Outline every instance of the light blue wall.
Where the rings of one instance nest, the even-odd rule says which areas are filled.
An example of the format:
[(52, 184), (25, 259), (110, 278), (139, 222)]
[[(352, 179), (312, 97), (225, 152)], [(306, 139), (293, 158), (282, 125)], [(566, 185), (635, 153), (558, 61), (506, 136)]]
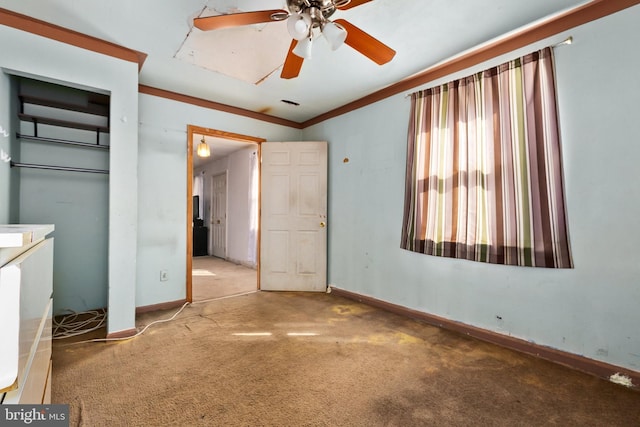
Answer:
[[(111, 139), (109, 187), (109, 246), (108, 333), (135, 328), (135, 288), (137, 253), (137, 223), (138, 105), (138, 67), (136, 63), (123, 61), (0, 25), (0, 66), (5, 73), (15, 73), (43, 80), (109, 93), (111, 97), (110, 135)], [(2, 98), (0, 109), (6, 108), (8, 99)], [(0, 85), (7, 87), (3, 80)], [(10, 203), (15, 206), (15, 199)]]
[[(186, 235), (187, 143), (187, 126), (192, 125), (262, 138), (273, 141), (299, 140), (302, 134), (299, 130), (153, 96), (139, 94), (140, 114), (139, 137), (139, 210), (138, 245), (138, 265), (136, 291), (136, 306), (146, 306), (186, 298)], [(167, 270), (169, 280), (160, 282), (160, 270)]]
[[(501, 266), (422, 255), (400, 249), (407, 130), (410, 101), (399, 95), (306, 129), (303, 136), (306, 140), (323, 139), (329, 140), (329, 281), (334, 286), (461, 322), (631, 369), (640, 372), (640, 268), (638, 244), (640, 240), (640, 174), (637, 164), (640, 153), (640, 80), (638, 74), (640, 58), (634, 54), (640, 41), (640, 5), (497, 59), (497, 63), (573, 36), (575, 44), (556, 48), (556, 68), (570, 235), (575, 266), (573, 270), (559, 270)], [(470, 74), (476, 68), (439, 80), (432, 85)]]

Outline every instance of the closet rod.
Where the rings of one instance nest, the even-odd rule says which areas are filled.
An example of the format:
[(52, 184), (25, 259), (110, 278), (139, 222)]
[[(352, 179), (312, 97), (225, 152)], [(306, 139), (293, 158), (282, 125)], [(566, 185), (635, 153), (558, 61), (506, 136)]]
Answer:
[(60, 139), (43, 137), (27, 135), (23, 135), (17, 132), (16, 136), (20, 139), (24, 139), (43, 142), (49, 142), (69, 145), (86, 147), (89, 148), (96, 148), (105, 150), (109, 150), (110, 147), (106, 145), (99, 145), (91, 143), (87, 143)]
[(10, 165), (13, 167), (39, 169), (67, 171), (77, 172), (90, 173), (109, 174), (109, 170), (94, 169), (84, 168), (68, 167), (62, 166), (44, 165), (38, 164), (18, 163), (11, 161)]

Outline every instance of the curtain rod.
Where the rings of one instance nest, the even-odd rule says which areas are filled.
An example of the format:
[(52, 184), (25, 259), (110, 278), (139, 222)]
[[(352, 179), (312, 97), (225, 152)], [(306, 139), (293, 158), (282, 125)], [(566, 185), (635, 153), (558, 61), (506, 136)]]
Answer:
[(23, 139), (42, 142), (48, 142), (69, 145), (76, 146), (80, 146), (90, 148), (96, 148), (105, 150), (109, 150), (111, 148), (107, 145), (97, 145), (99, 144), (81, 142), (68, 140), (52, 138), (35, 136), (27, 135), (23, 135), (17, 132), (16, 136), (20, 139)]
[(38, 169), (53, 170), (66, 171), (77, 172), (90, 173), (109, 174), (109, 170), (82, 168), (71, 167), (48, 165), (36, 164), (22, 163), (18, 163), (11, 161), (10, 166), (13, 167), (25, 168)]
[[(552, 45), (549, 46), (552, 48), (556, 48), (563, 45), (571, 45), (573, 41), (573, 37), (572, 36), (568, 36), (565, 40), (562, 41)], [(404, 98), (410, 98), (412, 93), (418, 92), (420, 90), (405, 94)]]
[(564, 40), (561, 42), (560, 42), (550, 46), (553, 48), (554, 48), (558, 47), (562, 45), (571, 45), (573, 41), (573, 37), (571, 35)]

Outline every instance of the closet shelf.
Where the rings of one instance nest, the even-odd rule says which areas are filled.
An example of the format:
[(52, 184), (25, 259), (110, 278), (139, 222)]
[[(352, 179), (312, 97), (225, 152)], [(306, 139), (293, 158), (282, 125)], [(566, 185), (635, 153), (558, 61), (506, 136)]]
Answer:
[(107, 96), (105, 99), (96, 99), (96, 101), (88, 100), (86, 104), (82, 105), (37, 97), (28, 95), (19, 95), (19, 99), (23, 105), (26, 104), (35, 105), (59, 109), (84, 113), (105, 117), (109, 117), (109, 100)]
[(109, 127), (105, 126), (95, 125), (86, 123), (76, 122), (67, 121), (32, 115), (29, 114), (19, 113), (18, 116), (20, 120), (32, 122), (37, 125), (38, 124), (43, 124), (63, 127), (79, 129), (93, 131), (101, 133), (109, 133)]

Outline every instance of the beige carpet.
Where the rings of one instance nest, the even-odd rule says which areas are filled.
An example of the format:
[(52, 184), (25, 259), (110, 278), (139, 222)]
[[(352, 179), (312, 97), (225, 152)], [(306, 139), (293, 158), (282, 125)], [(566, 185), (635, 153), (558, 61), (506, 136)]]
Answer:
[(202, 257), (194, 257), (192, 263), (192, 291), (193, 301), (202, 301), (227, 296), (257, 291), (257, 270), (229, 262), (222, 259), (211, 256), (204, 256)]
[[(98, 343), (67, 346), (62, 342), (53, 343), (53, 402), (71, 404), (71, 425), (96, 426), (636, 426), (640, 425), (640, 393), (590, 376), (328, 294), (282, 293), (260, 292), (187, 306), (174, 321), (156, 324), (136, 339), (114, 343)], [(139, 325), (171, 316), (174, 311), (141, 315)]]

